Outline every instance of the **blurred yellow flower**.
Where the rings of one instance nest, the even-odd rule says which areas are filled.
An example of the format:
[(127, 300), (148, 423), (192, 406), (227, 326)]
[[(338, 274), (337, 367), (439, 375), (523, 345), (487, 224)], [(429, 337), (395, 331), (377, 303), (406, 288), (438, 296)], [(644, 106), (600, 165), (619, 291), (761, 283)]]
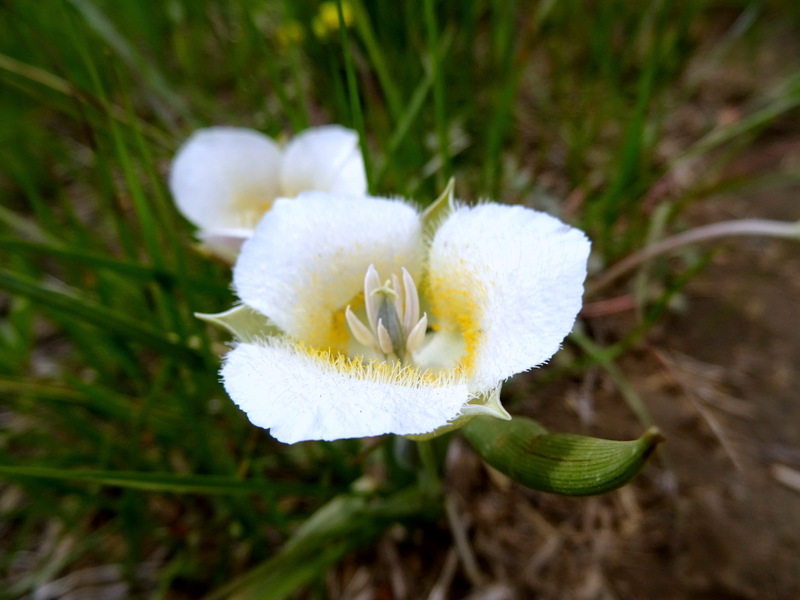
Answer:
[(278, 45), (282, 48), (287, 48), (293, 45), (301, 44), (305, 39), (305, 33), (300, 23), (294, 20), (290, 20), (278, 28), (276, 35)]
[[(339, 29), (339, 16), (336, 2), (327, 1), (320, 4), (318, 13), (314, 18), (312, 22), (312, 28), (315, 34), (318, 38), (323, 39)], [(353, 13), (351, 5), (346, 2), (342, 2), (342, 14), (345, 26), (348, 27), (352, 26), (353, 20)]]

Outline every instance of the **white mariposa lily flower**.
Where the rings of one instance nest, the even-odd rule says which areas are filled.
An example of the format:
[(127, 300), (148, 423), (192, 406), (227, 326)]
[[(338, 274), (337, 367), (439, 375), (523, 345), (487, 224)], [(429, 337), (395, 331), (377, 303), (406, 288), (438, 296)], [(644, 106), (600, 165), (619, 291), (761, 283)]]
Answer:
[(512, 375), (548, 361), (571, 329), (579, 311), (590, 244), (583, 233), (544, 213), (520, 207), (488, 203), (420, 213), (404, 201), (367, 197), (356, 198), (311, 192), (291, 201), (277, 200), (245, 244), (234, 268), (234, 286), (248, 315), (266, 316), (263, 336), (244, 334), (225, 360), (221, 373), (226, 391), (255, 425), (269, 429), (275, 438), (286, 443), (380, 435), (390, 433), (415, 436), (448, 430), (481, 413), (510, 419), (499, 403), (499, 384)]
[(254, 130), (229, 127), (213, 127), (196, 131), (178, 151), (171, 167), (169, 185), (175, 202), (181, 213), (199, 229), (198, 236), (207, 251), (229, 262), (234, 261), (244, 240), (250, 237), (256, 224), (278, 197), (291, 198), (305, 191), (314, 190), (340, 194), (361, 195), (366, 193), (366, 175), (356, 132), (337, 125), (309, 129), (294, 137), (282, 148), (269, 137)]

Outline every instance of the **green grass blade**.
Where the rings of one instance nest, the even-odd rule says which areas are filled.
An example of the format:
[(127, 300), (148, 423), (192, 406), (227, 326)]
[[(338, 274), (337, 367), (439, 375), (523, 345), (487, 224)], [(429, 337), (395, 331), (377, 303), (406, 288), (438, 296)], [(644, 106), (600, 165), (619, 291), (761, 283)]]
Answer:
[(223, 282), (210, 279), (184, 276), (174, 270), (137, 263), (107, 255), (51, 244), (34, 242), (0, 235), (0, 248), (41, 258), (47, 257), (60, 259), (75, 266), (81, 266), (96, 270), (101, 269), (140, 282), (156, 283), (166, 289), (174, 289), (179, 287), (181, 282), (185, 283), (188, 287), (202, 293), (221, 298), (231, 298), (230, 286)]
[(339, 22), (340, 39), (342, 48), (349, 100), (352, 119), (360, 138), (360, 143), (368, 184), (368, 190), (372, 191), (372, 162), (360, 98), (355, 67), (349, 37), (342, 6), (342, 0), (336, 0)]
[(78, 11), (92, 30), (109, 45), (128, 67), (149, 87), (154, 91), (155, 95), (146, 96), (154, 110), (160, 117), (162, 121), (172, 132), (177, 134), (179, 130), (176, 124), (176, 116), (179, 115), (184, 118), (189, 118), (190, 114), (182, 96), (171, 89), (166, 79), (159, 71), (154, 64), (148, 61), (124, 38), (116, 27), (91, 0), (68, 0)]
[(98, 304), (78, 294), (54, 289), (4, 269), (0, 269), (0, 289), (25, 297), (47, 308), (69, 317), (74, 318), (102, 329), (107, 332), (112, 332), (165, 354), (181, 358), (191, 364), (200, 365), (205, 363), (205, 358), (196, 351), (174, 341), (150, 325), (134, 319), (114, 310)]
[(424, 0), (424, 19), (428, 41), (429, 55), (431, 66), (433, 85), (434, 115), (441, 169), (437, 171), (437, 189), (443, 189), (446, 180), (451, 176), (448, 122), (446, 111), (445, 76), (443, 54), (439, 52), (439, 28), (436, 18), (435, 9), (433, 0)]
[(280, 481), (259, 481), (238, 479), (224, 476), (206, 475), (182, 475), (171, 473), (160, 473), (90, 470), (77, 470), (31, 466), (0, 465), (0, 474), (12, 480), (31, 478), (68, 481), (146, 491), (185, 494), (217, 495), (266, 494), (296, 494), (310, 496), (325, 496), (337, 491), (312, 484), (303, 484)]
[(613, 360), (613, 351), (602, 348), (576, 327), (570, 334), (569, 339), (574, 342), (606, 370), (623, 396), (628, 405), (644, 426), (654, 426), (654, 420), (642, 399), (625, 376), (623, 372)]
[[(81, 89), (74, 83), (34, 65), (29, 64), (4, 54), (0, 53), (0, 70), (21, 77), (67, 96), (74, 98), (86, 106), (97, 109), (124, 124), (129, 124), (131, 117), (119, 106), (96, 97)], [(171, 139), (162, 130), (148, 123), (143, 123), (142, 128), (147, 138), (162, 147), (169, 147)]]
[(393, 120), (398, 121), (403, 111), (399, 88), (392, 75), (382, 48), (376, 37), (368, 14), (361, 0), (349, 0), (355, 16), (355, 26), (366, 48), (367, 54), (381, 84)]
[(288, 542), (279, 554), (241, 578), (208, 595), (204, 600), (278, 600), (288, 597), (302, 586), (323, 575), (326, 568), (350, 552), (371, 542), (390, 524), (397, 521), (432, 513), (425, 497), (417, 488), (409, 488), (384, 499), (369, 500), (362, 496), (343, 495), (336, 497), (322, 507), (308, 519)]
[(418, 85), (389, 138), (389, 142), (381, 161), (375, 168), (374, 185), (379, 187), (392, 163), (398, 148), (407, 137), (415, 120), (417, 119), (432, 88), (433, 82), (432, 72), (428, 69)]

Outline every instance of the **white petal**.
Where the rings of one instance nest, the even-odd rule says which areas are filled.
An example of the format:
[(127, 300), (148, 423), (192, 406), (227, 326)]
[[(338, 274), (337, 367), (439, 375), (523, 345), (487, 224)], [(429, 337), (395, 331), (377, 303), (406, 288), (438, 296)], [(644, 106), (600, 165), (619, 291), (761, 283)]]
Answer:
[(465, 365), (472, 375), (478, 388), (487, 389), (510, 376), (538, 365), (550, 358), (570, 331), (581, 305), (586, 266), (590, 245), (583, 233), (546, 214), (520, 207), (486, 204), (471, 208), (462, 207), (454, 212), (436, 232), (430, 251), (429, 299), (432, 305), (431, 312), (445, 330), (462, 330), (466, 349)]
[[(234, 268), (234, 288), (243, 302), (267, 316), (291, 337), (316, 347), (337, 346), (333, 340), (349, 337), (343, 311), (363, 290), (365, 274), (371, 263), (384, 278), (406, 266), (412, 277), (420, 276), (425, 252), (420, 219), (412, 207), (399, 201), (378, 198), (337, 196), (318, 192), (308, 192), (295, 199), (279, 199), (259, 224), (252, 237), (244, 245)], [(340, 318), (333, 315), (341, 310)]]
[(326, 352), (315, 352), (276, 337), (259, 344), (242, 343), (228, 354), (221, 372), (226, 391), (255, 425), (270, 429), (273, 437), (287, 444), (305, 440), (328, 440), (379, 435), (390, 433), (404, 435), (428, 433), (456, 418), (468, 399), (468, 386), (446, 374), (439, 377), (423, 375), (412, 369), (391, 366), (386, 363), (361, 363), (345, 359), (333, 360)]
[(282, 196), (293, 197), (307, 190), (315, 190), (342, 194), (361, 195), (366, 193), (366, 176), (357, 133), (353, 131), (337, 125), (329, 125), (308, 130), (292, 138), (284, 149), (283, 161), (281, 170)]
[(172, 164), (169, 183), (176, 205), (185, 217), (201, 229), (222, 228), (252, 228), (280, 193), (280, 174), (281, 150), (270, 138), (254, 130), (225, 127), (214, 127), (196, 131), (179, 150)]
[(206, 229), (199, 231), (197, 236), (201, 243), (200, 246), (206, 252), (228, 263), (233, 264), (245, 240), (252, 236), (252, 229), (242, 228), (229, 228), (227, 229)]

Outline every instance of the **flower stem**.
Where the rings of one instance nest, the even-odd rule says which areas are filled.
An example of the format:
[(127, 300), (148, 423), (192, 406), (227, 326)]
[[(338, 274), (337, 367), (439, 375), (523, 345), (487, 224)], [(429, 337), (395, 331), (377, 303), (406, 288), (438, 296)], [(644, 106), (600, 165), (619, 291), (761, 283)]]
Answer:
[(433, 498), (440, 496), (442, 492), (442, 485), (432, 441), (427, 440), (417, 442), (417, 447), (422, 468), (419, 479), (420, 487), (423, 493), (426, 497)]
[(800, 221), (792, 222), (758, 219), (742, 219), (721, 222), (699, 227), (667, 238), (628, 256), (605, 271), (593, 282), (587, 285), (587, 295), (596, 293), (641, 264), (661, 255), (666, 254), (684, 246), (729, 236), (764, 236), (800, 240)]

